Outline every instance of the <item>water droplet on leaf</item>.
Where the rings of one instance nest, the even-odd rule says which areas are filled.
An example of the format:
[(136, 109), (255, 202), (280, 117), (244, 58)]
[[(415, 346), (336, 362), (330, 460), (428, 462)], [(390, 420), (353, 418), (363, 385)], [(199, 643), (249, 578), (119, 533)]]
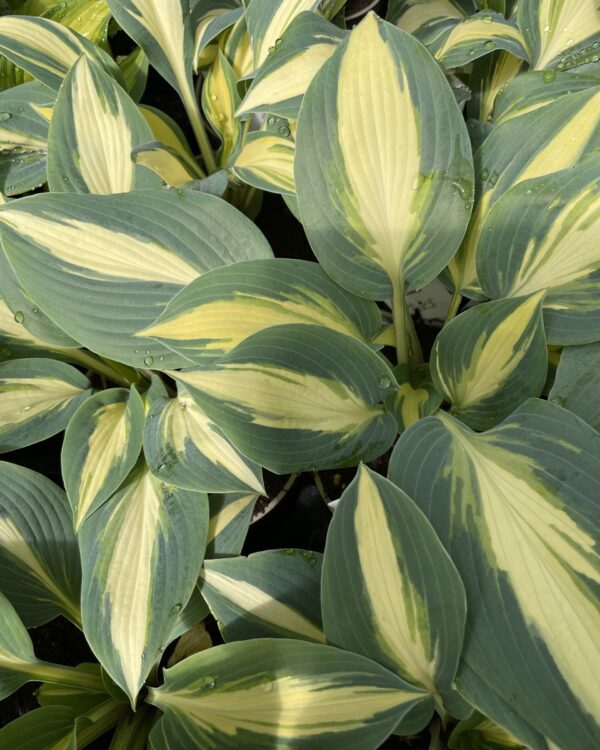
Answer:
[(17, 311), (14, 316), (14, 320), (18, 323), (20, 324), (24, 323), (25, 317), (24, 313), (21, 311)]
[(148, 367), (149, 367), (153, 364), (154, 360), (153, 356), (149, 355), (151, 356), (146, 356), (144, 360), (144, 364)]

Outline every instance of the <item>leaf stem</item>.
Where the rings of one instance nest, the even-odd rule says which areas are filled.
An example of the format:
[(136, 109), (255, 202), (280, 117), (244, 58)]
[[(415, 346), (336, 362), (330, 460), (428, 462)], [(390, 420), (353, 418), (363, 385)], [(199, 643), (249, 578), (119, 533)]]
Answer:
[(106, 692), (102, 679), (100, 675), (88, 672), (75, 668), (43, 661), (39, 661), (27, 666), (32, 678), (36, 681), (47, 682), (60, 685), (78, 688), (92, 692)]
[(462, 296), (458, 286), (454, 289), (451, 300), (449, 308), (444, 325), (446, 325), (455, 317), (457, 313), (462, 300)]
[(109, 364), (106, 360), (85, 350), (79, 349), (69, 350), (69, 358), (76, 363), (86, 367), (94, 372), (105, 377), (113, 382), (128, 388), (132, 383), (136, 384), (140, 382), (140, 375), (135, 369), (125, 366)]
[(104, 702), (85, 713), (81, 715), (80, 719), (87, 719), (90, 723), (85, 725), (81, 730), (77, 732), (77, 748), (83, 748), (90, 744), (118, 723), (121, 719), (127, 709), (123, 703), (111, 699)]
[(143, 703), (137, 708), (135, 713), (128, 712), (121, 717), (112, 739), (110, 748), (113, 750), (146, 750), (148, 735), (152, 727), (155, 716), (154, 710), (146, 703)]
[(412, 318), (409, 312), (406, 299), (404, 279), (399, 276), (392, 280), (393, 295), (392, 304), (392, 309), (396, 343), (397, 365), (408, 364), (415, 365), (422, 362), (422, 354), (421, 349)]
[(208, 174), (217, 171), (217, 166), (213, 150), (203, 121), (198, 102), (191, 87), (186, 87), (186, 93), (181, 97), (193, 130)]

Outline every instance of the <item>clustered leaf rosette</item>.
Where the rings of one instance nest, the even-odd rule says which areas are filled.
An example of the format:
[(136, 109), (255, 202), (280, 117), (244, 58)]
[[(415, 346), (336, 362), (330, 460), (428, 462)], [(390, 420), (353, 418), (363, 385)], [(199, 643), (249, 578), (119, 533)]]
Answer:
[[(0, 451), (10, 460), (0, 462), (0, 700), (36, 681), (38, 707), (0, 729), (0, 747), (77, 750), (112, 732), (110, 750), (339, 750), (375, 750), (391, 736), (419, 737), (433, 750), (593, 750), (600, 746), (600, 510), (600, 10), (595, 0), (390, 0), (386, 21), (370, 11), (355, 26), (343, 0), (70, 0), (60, 3), (11, 0), (0, 18)], [(323, 552), (279, 547), (241, 555), (259, 496), (277, 503), (303, 471), (323, 490), (321, 471), (345, 470)], [(317, 261), (279, 257), (254, 222), (267, 192), (282, 196), (288, 221), (299, 221)], [(39, 658), (28, 630), (61, 615), (80, 631), (98, 661), (69, 667)], [(447, 318), (422, 336), (407, 295), (431, 283), (447, 302)], [(60, 462), (51, 479), (24, 465), (21, 451), (64, 432)], [(170, 85), (183, 106), (176, 114), (143, 102), (156, 100), (150, 66)], [(284, 476), (277, 496), (269, 473)]]

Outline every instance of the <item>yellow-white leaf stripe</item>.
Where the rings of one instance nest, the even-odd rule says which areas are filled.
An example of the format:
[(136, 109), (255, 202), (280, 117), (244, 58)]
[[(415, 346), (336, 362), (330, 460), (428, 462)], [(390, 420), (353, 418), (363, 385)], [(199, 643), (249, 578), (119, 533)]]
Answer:
[(75, 529), (79, 529), (93, 501), (101, 489), (113, 466), (124, 452), (129, 433), (127, 420), (124, 416), (128, 405), (124, 402), (103, 405), (93, 416), (95, 427), (88, 441), (85, 461), (81, 469), (79, 487), (74, 521)]
[(524, 457), (520, 460), (479, 436), (468, 434), (452, 420), (442, 415), (443, 422), (470, 462), (477, 486), (483, 520), (486, 527), (491, 565), (505, 573), (528, 625), (537, 631), (571, 690), (591, 716), (600, 716), (600, 642), (597, 637), (600, 616), (598, 603), (591, 600), (573, 578), (574, 571), (600, 586), (600, 569), (595, 548), (597, 540), (583, 531), (567, 513), (542, 494), (542, 488)]
[(321, 629), (293, 608), (274, 598), (266, 592), (249, 582), (230, 577), (222, 573), (205, 567), (201, 572), (201, 577), (222, 596), (245, 613), (285, 630), (294, 632), (311, 640), (324, 643), (325, 637)]
[(78, 162), (82, 177), (90, 192), (96, 194), (109, 194), (127, 192), (132, 189), (134, 178), (134, 164), (131, 158), (132, 144), (131, 131), (119, 98), (115, 97), (117, 111), (113, 112), (96, 87), (87, 58), (83, 57), (76, 63), (71, 105), (75, 131)]
[[(370, 14), (352, 32), (340, 66), (337, 99), (338, 137), (350, 190), (351, 216), (370, 253), (394, 281), (398, 276), (401, 263), (406, 257), (411, 241), (420, 224), (413, 205), (414, 187), (420, 176), (420, 148), (419, 125), (407, 78), (398, 65), (388, 46), (381, 38), (375, 14)], [(364, 95), (373, 89), (373, 75), (385, 83), (388, 94), (377, 106), (365, 106)], [(403, 154), (400, 168), (397, 154)], [(371, 147), (365, 150), (365, 143), (370, 143)]]
[(0, 515), (0, 546), (18, 561), (20, 565), (39, 581), (40, 585), (50, 593), (54, 599), (61, 603), (65, 611), (70, 612), (76, 622), (80, 622), (80, 615), (73, 602), (68, 599), (47, 572), (42, 561), (37, 556), (18, 527), (11, 518), (6, 515)]
[(0, 152), (9, 152), (18, 149), (25, 149), (28, 151), (40, 151), (45, 152), (47, 148), (47, 144), (45, 140), (37, 139), (27, 133), (23, 133), (16, 130), (11, 130), (0, 127)]
[(256, 501), (260, 495), (253, 493), (243, 495), (236, 500), (224, 506), (222, 510), (217, 513), (211, 514), (208, 531), (207, 540), (207, 545), (213, 542), (219, 534), (223, 532), (232, 521), (250, 505)]
[(69, 348), (55, 346), (34, 335), (21, 324), (15, 320), (15, 315), (9, 308), (4, 300), (0, 298), (0, 335), (4, 335), (14, 339), (18, 339), (19, 344), (23, 345), (27, 345), (42, 349), (50, 349), (54, 351), (61, 351), (68, 352)]
[(421, 407), (428, 401), (429, 395), (427, 389), (415, 388), (409, 383), (404, 383), (399, 386), (395, 398), (395, 402), (400, 404), (402, 423), (405, 429), (407, 428), (421, 417)]
[(257, 294), (238, 293), (229, 298), (213, 300), (183, 312), (177, 316), (154, 324), (135, 335), (147, 337), (156, 337), (176, 341), (203, 340), (201, 347), (205, 350), (228, 351), (252, 334), (271, 326), (298, 323), (317, 324), (362, 339), (362, 335), (355, 324), (343, 315), (329, 299), (309, 289), (302, 287), (300, 280), (297, 294), (290, 293), (284, 300)]
[(538, 34), (540, 41), (540, 54), (535, 62), (534, 69), (543, 69), (555, 58), (563, 52), (584, 40), (591, 34), (600, 30), (600, 10), (597, 0), (578, 0), (574, 2), (567, 0), (539, 0), (538, 19)]
[(261, 39), (253, 40), (254, 52), (254, 60), (255, 68), (257, 68), (262, 64), (269, 54), (269, 49), (274, 46), (285, 30), (300, 12), (313, 10), (318, 3), (318, 0), (281, 0), (277, 9), (273, 14)]
[(233, 170), (246, 170), (252, 173), (259, 179), (285, 191), (295, 193), (294, 163), (295, 151), (294, 143), (286, 138), (273, 135), (264, 135), (247, 141), (238, 155), (233, 166)]
[[(511, 187), (527, 180), (560, 171), (570, 167), (582, 156), (590, 138), (598, 127), (600, 107), (600, 92), (590, 98), (588, 102), (574, 113), (568, 125), (559, 130), (532, 158), (530, 162), (523, 165), (521, 172), (515, 175)], [(497, 190), (490, 189), (484, 193), (473, 214), (469, 231), (465, 240), (464, 256), (462, 252), (448, 267), (455, 270), (458, 258), (462, 259), (462, 284), (462, 289), (476, 280), (476, 248), (486, 216), (497, 197)]]
[(249, 364), (227, 364), (213, 370), (173, 373), (176, 379), (226, 403), (228, 407), (250, 417), (253, 424), (279, 429), (296, 430), (311, 430), (316, 432), (352, 434), (374, 418), (384, 413), (383, 405), (368, 405), (349, 387), (339, 381), (267, 365)]
[(11, 207), (2, 210), (0, 221), (12, 227), (23, 237), (46, 248), (54, 257), (71, 265), (78, 275), (94, 278), (97, 274), (118, 279), (170, 283), (186, 285), (199, 275), (197, 270), (169, 250), (131, 234), (115, 231), (95, 223), (65, 218), (54, 220), (50, 216), (35, 215), (27, 211)]
[(261, 482), (250, 469), (243, 458), (223, 435), (216, 431), (214, 424), (188, 394), (182, 394), (180, 398), (171, 400), (166, 406), (161, 416), (161, 427), (165, 440), (172, 445), (177, 454), (184, 454), (186, 450), (186, 441), (191, 441), (204, 456), (213, 464), (222, 468), (259, 493), (264, 491)]
[(483, 121), (491, 120), (496, 98), (501, 89), (509, 82), (515, 78), (523, 64), (522, 60), (505, 51), (499, 51), (490, 76), (486, 80), (480, 95), (479, 118)]
[[(136, 695), (142, 678), (143, 655), (151, 609), (150, 595), (153, 573), (153, 554), (157, 531), (160, 521), (160, 499), (155, 490), (152, 478), (148, 471), (144, 471), (131, 487), (125, 501), (127, 506), (119, 525), (119, 532), (108, 568), (104, 586), (104, 608), (103, 615), (110, 623), (110, 632), (115, 649), (118, 653), (123, 676), (130, 695)], [(119, 513), (122, 507), (120, 503), (115, 509), (115, 513)]]
[(421, 596), (400, 568), (395, 543), (386, 520), (386, 512), (376, 485), (366, 468), (360, 468), (354, 527), (361, 571), (378, 641), (383, 651), (397, 664), (402, 677), (412, 683), (425, 688), (433, 695), (437, 693), (433, 677), (435, 673), (437, 657), (430, 658), (430, 645), (426, 639), (426, 623), (423, 617), (425, 605)]
[(236, 112), (236, 116), (240, 116), (253, 110), (303, 95), (317, 72), (336, 50), (337, 45), (330, 43), (320, 43), (311, 46), (301, 51), (294, 57), (286, 62), (263, 79), (254, 85)]
[(576, 199), (566, 204), (556, 217), (552, 226), (540, 242), (533, 238), (529, 242), (513, 284), (505, 296), (520, 296), (571, 283), (588, 275), (600, 267), (600, 243), (598, 239), (600, 219), (600, 202), (596, 184), (581, 192)]
[(449, 0), (413, 0), (410, 7), (401, 16), (396, 23), (398, 27), (410, 33), (413, 33), (436, 21), (456, 19), (461, 20), (465, 17)]
[(545, 292), (541, 292), (526, 299), (492, 331), (484, 331), (473, 348), (471, 362), (462, 372), (458, 382), (445, 380), (443, 373), (439, 368), (437, 373), (446, 393), (452, 395), (453, 404), (463, 410), (479, 403), (496, 392), (526, 356), (531, 342), (536, 333), (535, 327), (531, 327), (530, 334), (526, 340), (522, 340), (522, 336), (536, 314)]
[(455, 26), (445, 40), (441, 47), (436, 50), (435, 55), (436, 59), (443, 60), (444, 56), (460, 45), (467, 45), (471, 42), (477, 42), (496, 37), (512, 40), (522, 45), (523, 41), (522, 35), (518, 29), (509, 24), (491, 20), (486, 22), (483, 18), (476, 18), (478, 19), (468, 20), (461, 24)]
[[(41, 65), (40, 54), (44, 59), (43, 66), (52, 74), (63, 77), (65, 70), (70, 68), (77, 60), (80, 54), (85, 54), (83, 47), (78, 52), (77, 37), (64, 27), (56, 24), (60, 30), (64, 30), (64, 35), (68, 34), (73, 46), (66, 43), (60, 34), (52, 32), (49, 26), (38, 24), (33, 26), (29, 19), (25, 17), (8, 15), (0, 18), (0, 34), (8, 36), (13, 44), (23, 45), (19, 50), (19, 55), (33, 62), (37, 65)], [(53, 64), (52, 60), (60, 61), (62, 67)], [(35, 34), (35, 39), (32, 38), (32, 30)], [(32, 51), (28, 56), (27, 50)]]
[(315, 737), (339, 727), (348, 732), (365, 727), (376, 715), (408, 701), (415, 701), (415, 693), (391, 688), (383, 688), (366, 685), (336, 685), (331, 678), (316, 676), (283, 676), (272, 679), (268, 693), (263, 682), (245, 687), (228, 687), (224, 694), (219, 691), (201, 692), (192, 688), (172, 692), (150, 690), (150, 701), (161, 708), (170, 708), (186, 716), (207, 733), (217, 731), (231, 737), (245, 731), (267, 736), (276, 736), (279, 742)]
[(0, 429), (19, 424), (27, 421), (45, 413), (62, 409), (74, 398), (83, 393), (84, 389), (59, 379), (51, 378), (23, 378), (12, 378), (5, 381), (0, 381)]

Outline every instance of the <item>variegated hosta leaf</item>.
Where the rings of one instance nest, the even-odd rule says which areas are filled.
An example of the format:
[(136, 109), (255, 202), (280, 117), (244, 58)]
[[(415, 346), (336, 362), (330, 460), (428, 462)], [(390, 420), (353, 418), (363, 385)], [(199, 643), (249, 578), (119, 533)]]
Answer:
[(311, 246), (327, 272), (349, 290), (374, 299), (387, 299), (403, 278), (418, 288), (434, 278), (453, 255), (464, 234), (471, 209), (472, 177), (471, 153), (465, 123), (441, 70), (416, 40), (370, 13), (354, 30), (314, 78), (305, 97), (298, 123), (295, 169), (299, 209)]
[(389, 0), (388, 19), (403, 30), (416, 36), (425, 43), (429, 43), (433, 41), (451, 25), (459, 23), (466, 17), (476, 13), (479, 9), (475, 0)]
[[(42, 340), (53, 346), (75, 348), (81, 345), (65, 333), (45, 315), (26, 293), (19, 282), (9, 261), (1, 246), (0, 239), (0, 293), (6, 305), (12, 313), (14, 321), (17, 325), (15, 335), (25, 342), (32, 336)], [(8, 202), (0, 205), (8, 205)]]
[(145, 52), (151, 64), (179, 93), (189, 114), (198, 110), (192, 82), (193, 40), (190, 25), (189, 0), (107, 0), (114, 17), (122, 28)]
[(303, 11), (315, 11), (318, 7), (321, 0), (257, 0), (256, 2), (247, 6), (245, 12), (246, 23), (252, 46), (254, 67), (258, 68), (267, 58), (270, 52), (276, 45), (291, 22)]
[(136, 105), (123, 89), (94, 62), (83, 55), (68, 73), (58, 95), (48, 139), (48, 183), (51, 191), (103, 194), (123, 193), (138, 188), (160, 186), (156, 178), (147, 170), (136, 165), (131, 158), (132, 149), (152, 139), (151, 131)]
[(208, 364), (217, 360), (254, 333), (281, 324), (305, 323), (319, 325), (369, 343), (381, 326), (381, 313), (374, 303), (350, 295), (334, 283), (315, 262), (277, 258), (238, 263), (212, 271), (191, 283), (172, 300), (157, 321), (140, 333), (156, 339), (194, 363)]
[(449, 266), (454, 283), (470, 296), (482, 293), (477, 278), (476, 260), (484, 223), (490, 210), (508, 189), (529, 179), (551, 174), (571, 167), (600, 145), (600, 86), (562, 97), (546, 106), (499, 124), (482, 144), (475, 156), (478, 167), (477, 182), (477, 198), (469, 229), (459, 252)]
[(352, 338), (319, 326), (305, 325), (281, 325), (253, 334), (211, 367), (171, 374), (189, 389), (193, 397), (244, 455), (274, 472), (283, 473), (305, 469), (347, 466), (381, 455), (390, 445), (396, 433), (395, 420), (381, 403), (393, 388), (393, 375), (385, 363), (368, 347)]
[(527, 398), (540, 396), (545, 383), (548, 366), (546, 342), (542, 318), (543, 292), (520, 298), (485, 303), (469, 309), (450, 322), (437, 337), (432, 353), (431, 370), (436, 387), (452, 405), (451, 413), (478, 431), (488, 429), (504, 419)]
[(415, 500), (429, 518), (458, 568), (467, 593), (467, 632), (456, 684), (463, 697), (534, 750), (579, 750), (597, 745), (600, 711), (600, 644), (596, 636), (600, 622), (598, 594), (600, 563), (597, 552), (599, 519), (597, 498), (600, 492), (600, 436), (576, 416), (555, 405), (531, 399), (490, 432), (476, 434), (449, 415), (421, 420), (400, 437), (390, 463), (390, 477)]
[(197, 586), (195, 586), (191, 596), (186, 605), (173, 620), (171, 630), (167, 639), (167, 643), (170, 643), (181, 636), (200, 623), (211, 613)]
[(442, 33), (429, 48), (439, 62), (447, 69), (454, 68), (466, 65), (478, 58), (488, 54), (495, 50), (504, 50), (516, 57), (523, 60), (528, 60), (528, 53), (520, 30), (515, 24), (507, 20), (500, 14), (493, 14), (488, 11), (483, 11), (459, 23), (450, 27), (447, 31)]
[(209, 3), (197, 2), (192, 10), (192, 24), (207, 5), (214, 6), (204, 13), (195, 25), (194, 36), (194, 46), (193, 59), (195, 73), (204, 62), (206, 47), (234, 25), (242, 17), (245, 9), (234, 0), (217, 0)]
[(69, 360), (74, 349), (55, 345), (29, 332), (22, 323), (15, 319), (15, 315), (3, 299), (0, 299), (0, 360), (28, 358), (36, 357), (47, 358), (49, 353), (53, 353), (51, 358)]
[(40, 625), (62, 613), (76, 624), (80, 623), (79, 603), (81, 574), (77, 541), (73, 532), (69, 506), (64, 492), (42, 475), (25, 468), (5, 462), (0, 462), (0, 589), (11, 601), (28, 627)]
[(73, 709), (63, 706), (48, 706), (28, 711), (0, 729), (0, 746), (8, 748), (20, 748), (24, 750), (77, 750), (76, 734), (75, 730), (77, 717)]
[(329, 643), (369, 657), (397, 673), (408, 682), (426, 691), (431, 715), (434, 704), (442, 712), (445, 700), (450, 697), (461, 651), (466, 613), (465, 594), (459, 575), (428, 522), (410, 498), (387, 480), (361, 465), (356, 478), (344, 493), (335, 513), (328, 534), (323, 568), (322, 601), (324, 629)]
[(99, 47), (106, 48), (108, 37), (108, 29), (111, 16), (106, 0), (71, 0), (67, 3), (59, 2), (53, 4), (44, 12), (43, 16), (67, 26)]
[(556, 68), (565, 69), (592, 62), (597, 62), (600, 51), (600, 8), (595, 0), (578, 0), (574, 3), (563, 0), (519, 0), (517, 17), (530, 50), (534, 69)]
[(501, 93), (516, 80), (521, 78), (519, 74), (524, 64), (523, 61), (504, 51), (499, 51), (481, 58), (474, 63), (469, 82), (471, 97), (466, 104), (467, 116), (486, 124), (494, 118), (495, 106)]
[(443, 399), (442, 395), (436, 388), (432, 379), (429, 365), (422, 365), (412, 368), (407, 365), (402, 365), (393, 369), (398, 383), (398, 389), (388, 400), (386, 404), (395, 417), (397, 422), (399, 432), (403, 431), (416, 421), (435, 412), (440, 406)]
[(90, 398), (78, 409), (67, 427), (61, 455), (63, 480), (73, 512), (73, 523), (76, 531), (80, 529), (82, 523), (117, 490), (137, 461), (142, 445), (144, 417), (144, 404), (134, 387), (130, 390), (118, 388), (101, 391)]
[(0, 590), (0, 699), (6, 698), (28, 681), (32, 679), (31, 673), (35, 671), (34, 665), (37, 660), (35, 656), (30, 636), (10, 602)]
[(308, 86), (322, 65), (330, 58), (346, 35), (340, 28), (312, 12), (302, 12), (295, 18), (275, 45), (273, 50), (259, 68), (250, 88), (236, 114), (242, 116), (255, 112), (271, 113), (282, 117), (297, 119), (302, 100)]
[(203, 175), (195, 161), (186, 154), (182, 154), (181, 151), (156, 141), (140, 145), (132, 151), (131, 158), (135, 163), (151, 170), (160, 177), (165, 185), (173, 187), (182, 187), (193, 181), (202, 179)]
[(248, 531), (255, 505), (259, 495), (254, 493), (227, 493), (211, 495), (209, 504), (210, 517), (207, 540), (206, 558), (210, 559), (240, 555)]
[(243, 15), (234, 25), (225, 42), (224, 51), (239, 80), (250, 75), (254, 69), (253, 56), (250, 38), (247, 29), (246, 19)]
[(206, 495), (171, 488), (155, 479), (141, 463), (122, 489), (85, 521), (79, 535), (83, 574), (81, 603), (84, 631), (89, 644), (108, 674), (128, 695), (132, 705), (151, 668), (161, 656), (176, 617), (190, 599), (203, 558), (208, 524), (208, 503)]
[[(103, 691), (93, 692), (70, 686), (48, 683), (44, 683), (39, 688), (36, 695), (37, 702), (42, 706), (61, 706), (70, 708), (78, 715), (85, 713), (107, 700), (107, 693)], [(102, 678), (101, 668), (98, 663), (82, 663), (77, 665), (76, 669), (96, 676), (100, 682)]]
[(134, 101), (138, 102), (141, 98), (146, 88), (149, 66), (149, 61), (144, 51), (139, 47), (135, 47), (133, 51), (127, 55), (117, 58), (117, 62), (121, 71), (124, 81), (126, 90)]
[(0, 52), (20, 67), (52, 89), (58, 90), (67, 72), (82, 54), (96, 61), (108, 73), (114, 76), (119, 83), (124, 83), (119, 68), (109, 55), (80, 34), (59, 23), (44, 18), (11, 15), (0, 17)]
[(499, 124), (512, 118), (547, 105), (562, 96), (581, 91), (600, 85), (600, 70), (591, 70), (583, 72), (571, 71), (562, 72), (551, 69), (544, 71), (531, 71), (518, 75), (499, 92), (494, 107), (493, 118), (495, 123)]
[(91, 393), (89, 380), (74, 367), (51, 359), (30, 358), (0, 363), (0, 452), (6, 452), (42, 441), (64, 430), (69, 420), (78, 407)]
[(187, 160), (194, 161), (192, 151), (182, 130), (173, 119), (161, 111), (153, 107), (146, 105), (140, 105), (140, 111), (151, 128), (155, 140), (161, 143), (168, 148), (173, 149), (181, 155), (182, 159)]
[(507, 731), (478, 712), (474, 712), (473, 716), (460, 722), (454, 729), (448, 741), (448, 747), (452, 750), (526, 750), (525, 745)]
[(234, 641), (265, 637), (294, 638), (325, 643), (321, 616), (320, 587), (322, 556), (316, 553), (297, 549), (263, 551), (246, 557), (206, 561), (200, 577), (200, 589), (218, 623), (225, 641)]
[(600, 155), (594, 154), (574, 167), (550, 176), (527, 181), (512, 188), (495, 205), (484, 223), (478, 251), (478, 274), (486, 294), (493, 298), (518, 297), (545, 292), (543, 304), (544, 322), (549, 344), (583, 344), (600, 340), (600, 311), (598, 307), (600, 288)]
[(38, 82), (31, 82), (0, 92), (0, 188), (5, 195), (14, 196), (41, 186), (46, 180), (46, 156), (49, 121), (52, 115), (52, 108), (55, 96), (53, 92)]
[(30, 197), (0, 207), (3, 247), (24, 289), (57, 325), (83, 345), (97, 353), (137, 367), (180, 367), (188, 362), (155, 341), (134, 335), (152, 322), (175, 293), (204, 272), (214, 267), (236, 261), (271, 256), (271, 251), (261, 232), (244, 216), (225, 202), (208, 194), (192, 191), (143, 190), (114, 196), (47, 194)]
[(288, 639), (258, 639), (252, 641), (225, 644), (190, 657), (164, 672), (165, 682), (161, 688), (150, 688), (148, 701), (165, 713), (151, 733), (151, 745), (154, 750), (189, 750), (191, 744), (195, 747), (217, 747), (221, 750), (239, 750), (241, 742), (246, 750), (279, 746), (292, 750), (337, 750), (341, 747), (351, 747), (355, 750), (369, 750), (380, 745), (404, 716), (424, 695), (390, 672), (364, 657), (327, 646)]
[(568, 347), (563, 350), (557, 370), (554, 383), (548, 397), (549, 400), (576, 414), (587, 422), (596, 430), (600, 432), (600, 342), (582, 346)]
[(288, 138), (289, 128), (282, 126), (283, 136), (275, 135), (261, 131), (252, 133), (244, 140), (244, 144), (233, 162), (232, 171), (242, 181), (261, 190), (278, 193), (284, 195), (295, 195), (295, 183), (294, 170), (295, 148), (294, 142)]
[(263, 493), (262, 474), (260, 467), (243, 457), (225, 436), (219, 427), (191, 397), (184, 387), (179, 384), (177, 398), (157, 399), (148, 414), (144, 431), (144, 451), (150, 470), (164, 482), (186, 489), (207, 492), (235, 492), (243, 490)]
[(202, 91), (202, 107), (209, 122), (221, 141), (221, 147), (219, 153), (219, 164), (226, 167), (232, 154), (238, 149), (242, 135), (241, 121), (235, 114), (240, 103), (240, 99), (237, 89), (237, 76), (224, 54), (219, 50), (214, 61), (206, 75)]

